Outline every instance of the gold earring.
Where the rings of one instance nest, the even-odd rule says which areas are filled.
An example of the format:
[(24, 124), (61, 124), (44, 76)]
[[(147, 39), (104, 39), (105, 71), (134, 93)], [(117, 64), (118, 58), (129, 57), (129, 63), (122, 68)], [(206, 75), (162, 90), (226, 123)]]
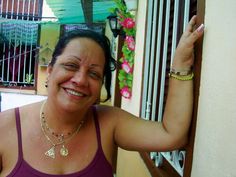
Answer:
[(45, 86), (47, 89), (48, 85), (48, 77), (45, 82)]

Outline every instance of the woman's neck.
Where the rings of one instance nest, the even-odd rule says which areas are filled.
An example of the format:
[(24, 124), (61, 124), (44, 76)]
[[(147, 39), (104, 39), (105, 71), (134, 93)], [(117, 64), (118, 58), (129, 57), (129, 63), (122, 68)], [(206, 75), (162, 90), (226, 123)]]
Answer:
[(91, 112), (89, 108), (72, 112), (66, 111), (62, 106), (58, 106), (55, 104), (50, 102), (50, 100), (46, 100), (42, 105), (42, 109), (44, 116), (44, 118), (50, 128), (56, 132), (64, 134), (62, 133), (65, 133), (70, 132), (76, 129), (82, 121), (86, 121), (91, 114)]

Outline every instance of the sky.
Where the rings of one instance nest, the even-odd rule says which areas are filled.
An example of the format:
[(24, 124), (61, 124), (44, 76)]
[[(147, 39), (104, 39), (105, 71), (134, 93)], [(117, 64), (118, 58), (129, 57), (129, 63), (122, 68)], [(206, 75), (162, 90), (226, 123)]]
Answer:
[[(42, 12), (42, 17), (54, 17), (55, 18), (55, 16), (51, 9), (48, 5), (46, 1), (47, 0), (43, 0), (43, 12), (42, 10), (43, 14)], [(41, 20), (45, 21), (49, 21), (47, 20), (53, 21), (52, 19), (48, 18), (44, 18)], [(56, 19), (54, 19), (55, 22)]]

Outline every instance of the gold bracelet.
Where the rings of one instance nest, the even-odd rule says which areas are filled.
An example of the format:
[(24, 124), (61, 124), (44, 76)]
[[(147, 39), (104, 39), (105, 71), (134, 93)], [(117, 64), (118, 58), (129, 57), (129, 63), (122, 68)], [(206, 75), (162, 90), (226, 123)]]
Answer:
[(172, 73), (176, 75), (183, 76), (189, 75), (193, 72), (192, 71), (191, 69), (187, 69), (183, 70), (184, 69), (178, 70), (180, 69), (171, 68), (170, 71), (170, 73)]
[(190, 74), (186, 75), (178, 75), (171, 72), (169, 74), (170, 79), (171, 78), (172, 78), (182, 81), (186, 81), (193, 80), (194, 74), (192, 71)]

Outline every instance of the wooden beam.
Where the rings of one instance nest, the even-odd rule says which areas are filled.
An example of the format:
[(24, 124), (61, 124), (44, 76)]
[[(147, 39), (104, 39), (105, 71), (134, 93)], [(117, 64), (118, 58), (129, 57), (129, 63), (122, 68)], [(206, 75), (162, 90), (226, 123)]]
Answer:
[(85, 21), (85, 22), (88, 26), (89, 27), (92, 25), (93, 21), (93, 0), (81, 0), (82, 7), (84, 15)]

